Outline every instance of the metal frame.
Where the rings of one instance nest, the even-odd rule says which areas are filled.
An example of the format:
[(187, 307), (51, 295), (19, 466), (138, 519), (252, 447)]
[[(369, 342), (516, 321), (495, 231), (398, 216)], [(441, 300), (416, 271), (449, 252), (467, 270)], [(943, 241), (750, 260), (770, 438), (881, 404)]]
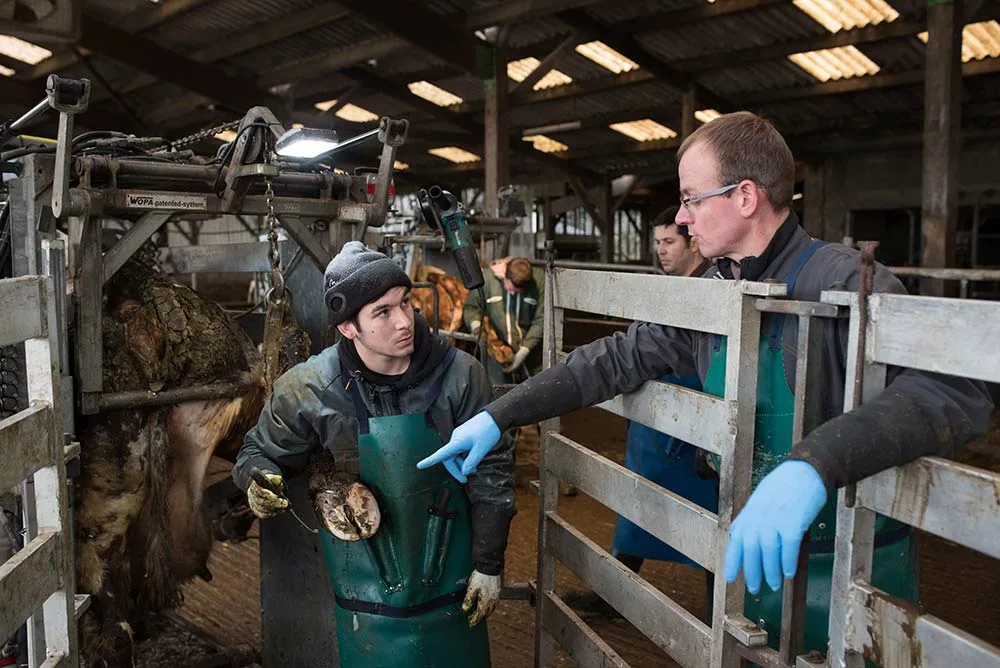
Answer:
[[(857, 482), (854, 505), (849, 503), (845, 489), (839, 493), (831, 609), (829, 666), (837, 668), (862, 668), (866, 657), (878, 657), (887, 668), (899, 666), (955, 666), (1000, 667), (1000, 650), (930, 615), (921, 614), (917, 607), (889, 596), (870, 585), (875, 513), (880, 513), (1000, 560), (1000, 474), (933, 457), (926, 457)], [(885, 387), (887, 365), (899, 366), (996, 382), (1000, 381), (1000, 358), (996, 354), (995, 332), (1000, 331), (1000, 303), (885, 294), (868, 297), (870, 319), (863, 324), (857, 295), (841, 292), (824, 292), (822, 301), (851, 308), (849, 355), (847, 366), (845, 412), (881, 393)], [(863, 325), (867, 328), (862, 372), (863, 395), (859, 403), (852, 398), (859, 352), (857, 344)], [(963, 345), (942, 350), (940, 340), (961, 341)]]
[[(736, 667), (745, 658), (767, 666), (812, 666), (808, 658), (797, 655), (804, 624), (805, 567), (794, 582), (786, 582), (780, 651), (766, 648), (767, 634), (742, 615), (745, 584), (741, 578), (731, 585), (716, 577), (712, 626), (705, 625), (568, 524), (558, 513), (559, 482), (568, 482), (712, 571), (721, 572), (730, 523), (750, 493), (761, 312), (776, 312), (799, 316), (799, 367), (797, 371), (794, 436), (798, 441), (818, 420), (818, 397), (804, 391), (821, 364), (811, 362), (822, 352), (823, 328), (814, 324), (813, 317), (837, 317), (841, 311), (836, 306), (771, 299), (787, 294), (783, 284), (662, 277), (653, 282), (640, 275), (562, 268), (550, 261), (547, 271), (545, 317), (546, 367), (554, 365), (561, 355), (564, 309), (657, 323), (727, 336), (726, 396), (719, 398), (657, 381), (649, 381), (638, 390), (601, 404), (606, 410), (686, 440), (721, 456), (719, 514), (709, 512), (559, 434), (559, 420), (544, 423), (541, 459), (536, 666), (552, 666), (558, 641), (581, 666), (628, 666), (555, 594), (555, 566), (558, 559), (683, 667)], [(656, 409), (669, 404), (670, 411)]]
[[(102, 315), (103, 287), (123, 265), (159, 228), (177, 214), (198, 215), (217, 213), (265, 215), (270, 210), (266, 196), (248, 194), (252, 181), (270, 177), (276, 185), (286, 185), (295, 196), (274, 196), (273, 209), (282, 226), (322, 273), (332, 256), (316, 238), (306, 221), (337, 222), (328, 226), (331, 248), (339, 248), (348, 238), (361, 237), (368, 226), (379, 227), (384, 221), (388, 205), (389, 186), (396, 150), (405, 140), (409, 123), (382, 118), (377, 134), (383, 145), (373, 201), (364, 201), (368, 180), (341, 174), (314, 174), (260, 162), (247, 165), (235, 163), (220, 167), (97, 157), (71, 157), (67, 141), (59, 143), (56, 156), (26, 156), (24, 173), (31, 176), (16, 193), (28, 218), (18, 218), (18, 247), (23, 246), (27, 259), (14, 274), (37, 274), (38, 239), (55, 231), (48, 228), (55, 219), (43, 216), (46, 176), (52, 177), (51, 211), (68, 222), (70, 275), (74, 277), (76, 304), (75, 377), (81, 414), (90, 414), (124, 405), (154, 405), (165, 402), (166, 396), (103, 393)], [(126, 235), (107, 253), (102, 253), (101, 236), (104, 216), (124, 213), (141, 215)], [(263, 118), (274, 135), (283, 131), (266, 108), (257, 107), (248, 111), (244, 124)], [(210, 192), (206, 184), (216, 183), (222, 175), (230, 187), (220, 196)], [(70, 168), (76, 168), (80, 186), (68, 189)], [(252, 149), (242, 140), (233, 156), (235, 161)], [(159, 184), (174, 182), (182, 189), (142, 188), (146, 184)], [(216, 396), (224, 387), (194, 388)], [(72, 109), (59, 109), (67, 124), (72, 122)]]
[[(72, 557), (73, 552), (60, 401), (59, 325), (52, 279), (38, 275), (0, 281), (0, 302), (9, 307), (9, 317), (0, 321), (0, 346), (24, 342), (26, 360), (29, 407), (0, 422), (0, 449), (4, 462), (0, 475), (0, 488), (9, 488), (24, 482), (26, 505), (33, 505), (33, 521), (29, 525), (26, 545), (0, 566), (0, 637), (5, 637), (29, 620), (29, 665), (33, 668), (75, 667), (78, 660), (76, 623), (77, 607)], [(81, 597), (81, 608), (86, 599)]]

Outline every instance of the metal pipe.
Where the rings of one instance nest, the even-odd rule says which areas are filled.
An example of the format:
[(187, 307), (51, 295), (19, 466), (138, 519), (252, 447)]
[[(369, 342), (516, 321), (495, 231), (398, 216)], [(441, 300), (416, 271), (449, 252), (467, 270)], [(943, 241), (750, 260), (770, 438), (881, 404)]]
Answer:
[(47, 96), (39, 102), (26, 113), (11, 123), (8, 131), (15, 132), (34, 121), (46, 111), (50, 108)]
[[(220, 170), (218, 166), (172, 163), (159, 161), (125, 160), (92, 156), (76, 158), (78, 167), (103, 174), (112, 172), (112, 164), (119, 179), (130, 177), (179, 179), (210, 183), (214, 183)], [(320, 187), (324, 186), (324, 175), (319, 173), (297, 172), (282, 171), (272, 180), (276, 183)], [(342, 181), (342, 185), (350, 186), (350, 175), (335, 175), (336, 179)]]
[(341, 151), (363, 142), (373, 137), (377, 136), (379, 132), (379, 128), (375, 128), (338, 143), (333, 149), (325, 153), (319, 158), (312, 158), (309, 162), (315, 162)]
[(479, 336), (462, 332), (457, 332), (443, 331), (440, 335), (462, 341), (477, 343), (479, 342), (480, 338)]
[(101, 393), (97, 398), (96, 404), (98, 411), (102, 411), (173, 404), (188, 401), (199, 401), (232, 398), (261, 385), (260, 377), (250, 373), (245, 373), (236, 381), (177, 388), (158, 392), (146, 391), (129, 391), (110, 393)]
[[(869, 317), (868, 297), (872, 294), (875, 268), (874, 253), (879, 244), (879, 241), (862, 241), (857, 244), (862, 253), (859, 262), (859, 282), (857, 291), (859, 328), (853, 394), (853, 403), (855, 407), (860, 406), (863, 400), (863, 388), (866, 351), (867, 328)], [(856, 484), (850, 484), (845, 489), (845, 505), (849, 508), (854, 507), (856, 500)]]
[(944, 280), (973, 281), (1000, 281), (1000, 270), (994, 269), (934, 268), (928, 267), (887, 267), (893, 274), (899, 277), (914, 277)]
[(412, 282), (412, 288), (429, 288), (432, 292), (432, 301), (434, 313), (433, 329), (435, 334), (438, 334), (440, 329), (439, 304), (439, 293), (437, 284), (429, 282)]
[(59, 349), (58, 353), (61, 372), (64, 374), (69, 373), (69, 357), (68, 338), (65, 331), (66, 297), (65, 256), (65, 243), (61, 240), (42, 239), (41, 244), (42, 250), (41, 257), (43, 274), (51, 277), (53, 281)]
[(443, 236), (421, 235), (405, 235), (401, 236), (385, 235), (386, 241), (393, 244), (413, 244), (433, 247), (434, 246), (445, 247), (445, 240)]
[[(632, 273), (641, 273), (656, 274), (660, 272), (657, 268), (649, 267), (638, 265), (628, 265), (564, 260), (564, 261), (554, 261), (555, 268), (567, 268), (606, 271), (614, 271)], [(534, 266), (546, 267), (546, 262), (543, 260), (537, 260), (531, 259), (530, 263)]]

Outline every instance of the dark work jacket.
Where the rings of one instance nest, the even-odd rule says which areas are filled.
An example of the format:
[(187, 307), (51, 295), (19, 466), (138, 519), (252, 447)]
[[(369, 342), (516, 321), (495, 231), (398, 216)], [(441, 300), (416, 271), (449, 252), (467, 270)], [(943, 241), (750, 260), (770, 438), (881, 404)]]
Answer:
[[(291, 477), (304, 471), (311, 456), (325, 448), (332, 453), (338, 469), (357, 473), (357, 448), (358, 426), (354, 407), (341, 370), (341, 341), (291, 369), (279, 378), (256, 426), (247, 433), (233, 470), (234, 482), (245, 491), (249, 485), (251, 472), (255, 468)], [(455, 359), (445, 371), (435, 365), (418, 375), (411, 384), (386, 384), (371, 382), (371, 374), (352, 373), (353, 382), (358, 382), (367, 409), (372, 417), (424, 412), (427, 390), (441, 372), (446, 375), (439, 397), (430, 409), (431, 418), (444, 443), (448, 441), (454, 428), (477, 414), (492, 397), (492, 387), (482, 366), (470, 355), (458, 350)], [(489, 454), (469, 477), (466, 491), (473, 508), (473, 563), (480, 572), (496, 575), (502, 567), (510, 520), (515, 513), (514, 442), (510, 434), (504, 434), (498, 447)]]

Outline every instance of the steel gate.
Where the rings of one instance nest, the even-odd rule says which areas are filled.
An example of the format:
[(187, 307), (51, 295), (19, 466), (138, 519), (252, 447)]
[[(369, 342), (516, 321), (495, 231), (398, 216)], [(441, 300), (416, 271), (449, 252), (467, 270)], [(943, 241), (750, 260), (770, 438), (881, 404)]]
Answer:
[[(0, 488), (10, 488), (32, 479), (34, 485), (25, 485), (25, 506), (34, 506), (35, 527), (30, 527), (25, 546), (0, 566), (0, 637), (6, 637), (29, 619), (29, 627), (41, 626), (40, 632), (28, 631), (31, 666), (76, 668), (78, 662), (72, 547), (60, 400), (60, 379), (56, 306), (52, 280), (46, 277), (27, 276), (0, 281), (0, 302), (3, 306), (3, 316), (0, 320), (0, 347), (24, 342), (29, 407), (0, 422)], [(34, 646), (38, 637), (45, 646)]]
[[(555, 562), (563, 563), (673, 659), (686, 668), (738, 666), (743, 658), (770, 666), (814, 666), (807, 658), (797, 656), (804, 621), (805, 567), (794, 582), (785, 581), (780, 651), (767, 648), (767, 633), (743, 616), (744, 583), (742, 577), (730, 586), (720, 576), (715, 579), (713, 620), (710, 627), (613, 558), (558, 514), (558, 482), (570, 482), (601, 503), (677, 549), (711, 572), (721, 573), (730, 522), (750, 493), (761, 312), (776, 312), (799, 316), (799, 364), (797, 370), (794, 435), (796, 442), (816, 422), (818, 397), (806, 393), (807, 382), (820, 364), (809, 364), (810, 357), (819, 355), (823, 332), (814, 317), (837, 317), (844, 311), (835, 305), (770, 299), (786, 295), (784, 284), (646, 276), (549, 267), (546, 289), (546, 367), (555, 364), (562, 348), (563, 311), (568, 309), (669, 325), (728, 337), (725, 396), (721, 398), (658, 381), (647, 382), (638, 390), (599, 405), (606, 410), (674, 436), (721, 457), (719, 512), (715, 515), (559, 434), (559, 420), (543, 423), (537, 588), (536, 666), (552, 665), (557, 642), (582, 666), (628, 668), (623, 659), (597, 635), (555, 593)], [(804, 540), (801, 555), (805, 555), (809, 544)]]
[[(934, 457), (928, 457), (876, 474), (839, 493), (831, 612), (829, 665), (838, 668), (861, 668), (869, 657), (889, 668), (919, 666), (923, 668), (1000, 667), (1000, 649), (930, 615), (922, 614), (916, 605), (893, 598), (870, 585), (876, 512), (1000, 560), (1000, 474)], [(1000, 330), (1000, 303), (900, 295), (881, 294), (870, 296), (864, 359), (862, 402), (884, 390), (887, 364), (1000, 383), (1000, 357), (997, 353), (997, 334)], [(861, 328), (857, 296), (845, 293), (824, 293), (822, 301), (852, 307), (845, 411), (855, 408), (851, 401)]]

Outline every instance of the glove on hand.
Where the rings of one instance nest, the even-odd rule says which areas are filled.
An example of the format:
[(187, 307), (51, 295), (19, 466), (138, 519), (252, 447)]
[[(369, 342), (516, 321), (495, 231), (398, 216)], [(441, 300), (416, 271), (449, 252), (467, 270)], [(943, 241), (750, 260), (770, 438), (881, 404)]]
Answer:
[(467, 614), (471, 612), (468, 622), (470, 628), (474, 627), (487, 618), (496, 608), (499, 601), (502, 583), (502, 575), (486, 575), (474, 569), (470, 576), (466, 595), (462, 604), (462, 610)]
[(511, 363), (507, 366), (502, 368), (505, 373), (511, 373), (522, 366), (530, 353), (530, 349), (522, 346), (517, 351)]
[(288, 508), (289, 502), (283, 495), (283, 477), (279, 474), (255, 470), (252, 474), (253, 479), (247, 490), (248, 503), (253, 513), (260, 519), (267, 519), (279, 515)]
[[(436, 464), (443, 463), (451, 475), (462, 484), (466, 483), (468, 474), (475, 472), (477, 466), (499, 441), (501, 436), (500, 429), (488, 412), (482, 411), (455, 429), (448, 443), (417, 464), (417, 469), (425, 469)], [(465, 453), (469, 453), (467, 457), (461, 457)]]
[(724, 566), (724, 575), (727, 582), (734, 582), (743, 566), (747, 588), (751, 594), (757, 594), (761, 587), (761, 570), (772, 591), (779, 591), (783, 576), (790, 579), (795, 575), (800, 545), (804, 535), (826, 502), (827, 492), (821, 477), (813, 466), (803, 461), (793, 460), (783, 462), (766, 476), (752, 492), (745, 506), (731, 525)]

